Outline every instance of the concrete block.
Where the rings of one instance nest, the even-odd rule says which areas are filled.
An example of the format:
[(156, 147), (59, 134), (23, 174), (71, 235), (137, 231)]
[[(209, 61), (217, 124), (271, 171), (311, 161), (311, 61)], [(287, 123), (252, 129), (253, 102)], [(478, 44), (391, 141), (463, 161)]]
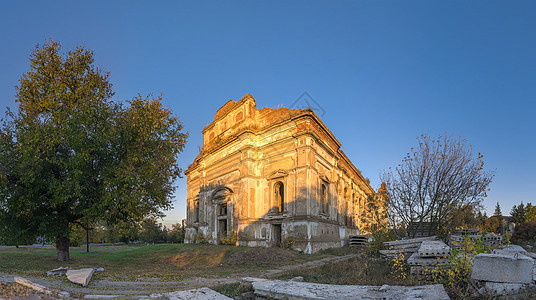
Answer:
[(443, 258), (435, 257), (425, 258), (418, 255), (418, 253), (414, 253), (407, 259), (407, 264), (411, 266), (433, 266), (443, 264), (447, 262), (449, 258)]
[(498, 254), (508, 255), (521, 254), (526, 255), (527, 253), (527, 251), (520, 246), (518, 245), (509, 245), (501, 249), (495, 249), (493, 252), (493, 253)]
[(163, 298), (171, 300), (231, 300), (233, 299), (205, 287), (203, 288), (193, 289), (189, 290), (172, 292), (163, 294), (157, 294), (159, 295), (154, 294), (150, 296), (151, 299), (155, 299)]
[(245, 281), (251, 282), (256, 296), (262, 299), (278, 299), (295, 300), (318, 299), (398, 299), (418, 299), (423, 300), (427, 299), (442, 300), (450, 299), (447, 294), (442, 285), (408, 286), (390, 286), (386, 285), (382, 286), (335, 285), (301, 282), (291, 282), (276, 280), (272, 280), (253, 278), (244, 278)]
[(66, 274), (67, 278), (72, 282), (79, 284), (83, 286), (87, 286), (88, 285), (95, 270), (94, 268), (82, 268), (84, 269), (74, 270), (68, 270)]
[(519, 293), (526, 289), (527, 286), (525, 284), (515, 283), (504, 283), (490, 282), (486, 282), (485, 285), (485, 289), (488, 295), (514, 295)]
[(443, 242), (441, 241), (423, 241), (417, 252), (420, 257), (444, 257), (449, 255), (450, 253), (450, 247)]
[(471, 276), (473, 279), (487, 281), (509, 283), (530, 283), (534, 280), (532, 275), (534, 262), (532, 258), (522, 255), (484, 254), (479, 254), (474, 257), (474, 261)]

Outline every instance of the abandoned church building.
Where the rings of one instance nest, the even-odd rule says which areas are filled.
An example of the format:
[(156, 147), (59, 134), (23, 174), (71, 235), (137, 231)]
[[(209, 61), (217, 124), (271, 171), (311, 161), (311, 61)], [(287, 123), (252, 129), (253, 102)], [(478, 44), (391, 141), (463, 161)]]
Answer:
[(341, 144), (311, 109), (265, 108), (257, 110), (255, 99), (249, 94), (237, 102), (230, 100), (216, 112), (214, 120), (203, 129), (203, 146), (201, 152), (185, 172), (187, 179), (187, 219), (186, 242), (192, 243), (204, 238), (211, 243), (220, 243), (221, 238), (231, 233), (237, 233), (237, 244), (241, 246), (278, 246), (283, 244), (308, 253), (312, 253), (324, 248), (339, 247), (346, 243), (349, 235), (356, 235), (363, 231), (360, 216), (364, 208), (366, 195), (377, 195), (367, 181), (340, 148)]

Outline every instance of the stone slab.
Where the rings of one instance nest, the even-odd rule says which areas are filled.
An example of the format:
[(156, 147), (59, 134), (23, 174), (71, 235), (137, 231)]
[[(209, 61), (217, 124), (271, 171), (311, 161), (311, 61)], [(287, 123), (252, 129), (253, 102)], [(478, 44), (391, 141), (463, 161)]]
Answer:
[(408, 258), (407, 263), (408, 265), (413, 266), (411, 265), (420, 266), (433, 266), (437, 265), (444, 264), (448, 261), (448, 258), (441, 258), (435, 257), (425, 258), (420, 256), (415, 252)]
[(59, 268), (48, 271), (47, 272), (47, 276), (64, 276), (69, 269), (70, 271), (70, 267), (59, 267)]
[(509, 245), (501, 249), (496, 249), (492, 252), (496, 254), (512, 255), (517, 254), (521, 254), (526, 255), (527, 251), (520, 246), (518, 245)]
[(394, 300), (411, 299), (417, 299), (424, 300), (428, 299), (441, 300), (445, 300), (450, 299), (443, 286), (439, 284), (435, 285), (415, 286), (369, 286), (347, 285), (335, 285), (300, 282), (292, 282), (254, 278), (244, 278), (245, 281), (251, 282), (256, 296), (271, 299), (302, 300), (309, 299), (390, 299)]
[(95, 270), (94, 268), (82, 268), (84, 269), (74, 270), (68, 270), (66, 274), (67, 278), (72, 282), (79, 284), (83, 286), (87, 286), (88, 285)]
[(504, 283), (490, 282), (486, 282), (484, 287), (486, 291), (489, 295), (514, 295), (519, 293), (523, 291), (527, 288), (527, 284), (513, 283)]
[(432, 236), (430, 237), (426, 237), (409, 239), (399, 240), (387, 242), (382, 243), (387, 247), (391, 247), (392, 246), (408, 244), (419, 243), (423, 241), (433, 240), (437, 240), (437, 238), (436, 236)]
[(231, 300), (233, 299), (205, 287), (203, 288), (193, 289), (189, 290), (172, 292), (163, 294), (154, 294), (149, 297), (152, 299), (161, 297), (165, 297), (165, 299), (174, 300)]
[(420, 257), (444, 257), (449, 255), (450, 253), (450, 247), (443, 242), (441, 241), (423, 241), (417, 252)]
[(43, 286), (33, 282), (27, 279), (20, 277), (14, 277), (14, 281), (17, 283), (37, 291), (41, 293), (49, 294), (53, 294), (52, 293), (50, 290)]
[(532, 258), (522, 255), (487, 254), (479, 254), (474, 257), (474, 260), (471, 278), (478, 280), (508, 283), (531, 283), (533, 280), (533, 272), (534, 262)]

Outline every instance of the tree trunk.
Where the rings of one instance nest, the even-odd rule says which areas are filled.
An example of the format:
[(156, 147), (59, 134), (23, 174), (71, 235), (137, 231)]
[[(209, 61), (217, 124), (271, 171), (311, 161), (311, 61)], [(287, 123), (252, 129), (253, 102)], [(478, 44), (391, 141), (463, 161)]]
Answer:
[(70, 260), (69, 253), (69, 238), (65, 237), (59, 237), (56, 242), (57, 258), (60, 261), (68, 261)]

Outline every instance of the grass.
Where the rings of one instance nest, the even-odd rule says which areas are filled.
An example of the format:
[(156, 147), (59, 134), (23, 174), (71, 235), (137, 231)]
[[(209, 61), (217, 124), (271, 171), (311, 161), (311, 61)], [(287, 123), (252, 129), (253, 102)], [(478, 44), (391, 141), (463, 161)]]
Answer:
[(60, 262), (56, 260), (56, 248), (38, 248), (0, 249), (0, 273), (40, 277), (45, 275), (47, 271), (61, 266), (74, 268), (95, 267), (103, 267), (106, 272), (96, 272), (94, 276), (99, 279), (105, 278), (115, 280), (133, 280), (146, 281), (150, 280), (169, 281), (178, 281), (193, 277), (219, 277), (237, 273), (251, 272), (300, 263), (328, 256), (327, 254), (307, 255), (286, 249), (274, 248), (252, 248), (203, 244), (159, 244), (151, 245), (93, 246), (88, 254), (83, 247), (74, 247), (70, 249), (71, 260), (67, 262)]

